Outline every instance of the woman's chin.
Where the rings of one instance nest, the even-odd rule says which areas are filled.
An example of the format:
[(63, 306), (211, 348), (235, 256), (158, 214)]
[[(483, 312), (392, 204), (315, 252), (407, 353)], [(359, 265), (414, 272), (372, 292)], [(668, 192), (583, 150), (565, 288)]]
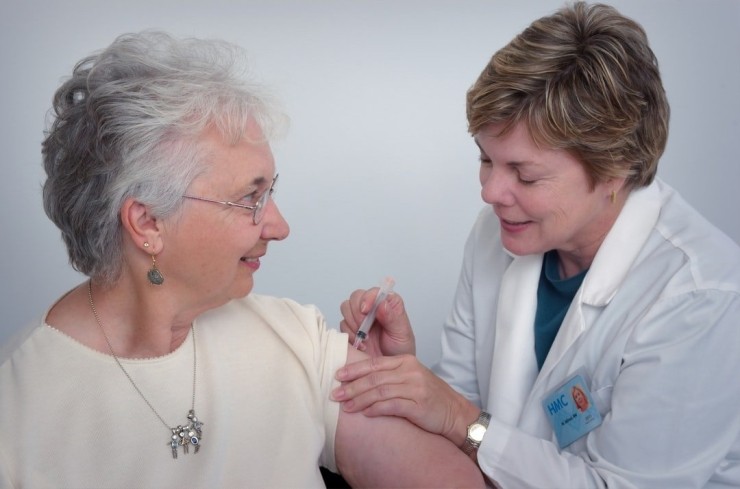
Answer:
[(231, 299), (237, 299), (245, 297), (252, 291), (254, 286), (254, 282), (251, 276), (248, 280), (242, 281), (239, 283), (235, 284), (230, 295)]

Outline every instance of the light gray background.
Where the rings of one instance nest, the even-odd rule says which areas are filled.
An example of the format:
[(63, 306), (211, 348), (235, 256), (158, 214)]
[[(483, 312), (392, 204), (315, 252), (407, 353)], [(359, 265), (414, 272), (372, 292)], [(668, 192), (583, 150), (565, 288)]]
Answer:
[[(218, 37), (240, 44), (250, 51), (253, 69), (280, 95), (293, 122), (286, 138), (273, 146), (281, 178), (277, 201), (293, 229), (287, 241), (272, 244), (256, 277), (256, 291), (318, 304), (334, 327), (340, 321), (339, 304), (353, 289), (375, 285), (386, 275), (394, 276), (416, 327), (420, 359), (430, 365), (439, 355), (439, 332), (451, 303), (461, 261), (463, 242), (482, 202), (479, 196), (477, 150), (465, 130), (464, 94), (492, 54), (532, 21), (562, 5), (561, 0), (518, 1), (356, 1), (244, 0), (240, 1), (128, 0), (124, 2), (5, 0), (0, 5), (0, 147), (3, 171), (0, 180), (0, 273), (2, 278), (0, 340), (45, 311), (52, 301), (84, 279), (70, 269), (60, 235), (44, 214), (39, 194), (43, 176), (40, 161), (40, 144), (52, 93), (80, 58), (110, 43), (120, 33), (158, 27), (180, 36)], [(740, 2), (736, 0), (624, 0), (613, 4), (645, 26), (660, 63), (672, 109), (671, 136), (658, 174), (682, 193), (711, 221), (740, 243), (738, 142), (740, 129)]]

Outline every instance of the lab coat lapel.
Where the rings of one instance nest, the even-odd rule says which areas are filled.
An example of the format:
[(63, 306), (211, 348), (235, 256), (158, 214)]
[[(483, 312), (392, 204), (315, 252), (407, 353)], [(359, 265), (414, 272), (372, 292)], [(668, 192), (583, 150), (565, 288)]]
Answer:
[(537, 291), (542, 262), (542, 255), (515, 257), (504, 274), (499, 297), (495, 328), (495, 341), (492, 359), (487, 408), (500, 420), (511, 425), (516, 425), (525, 402), (538, 373), (534, 347), (534, 318), (536, 310)]
[(540, 379), (546, 379), (555, 366), (561, 361), (570, 347), (590, 325), (584, 317), (584, 306), (591, 306), (598, 309), (607, 306), (616, 293), (647, 239), (658, 218), (661, 206), (657, 181), (647, 187), (632, 191), (618, 217), (595, 256), (592, 264), (570, 306), (540, 372)]

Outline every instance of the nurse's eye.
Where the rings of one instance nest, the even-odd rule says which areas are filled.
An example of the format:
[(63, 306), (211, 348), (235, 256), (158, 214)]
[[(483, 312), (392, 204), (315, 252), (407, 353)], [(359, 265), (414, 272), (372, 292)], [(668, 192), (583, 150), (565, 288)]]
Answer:
[(517, 169), (517, 178), (520, 183), (524, 185), (531, 185), (537, 182), (537, 179), (532, 177), (528, 175), (524, 175), (521, 171)]
[(531, 185), (537, 182), (537, 180), (533, 179), (527, 179), (520, 176), (518, 177), (518, 181), (524, 185)]
[(490, 158), (483, 154), (482, 153), (479, 157), (479, 161), (481, 165), (485, 165), (488, 166), (492, 163)]

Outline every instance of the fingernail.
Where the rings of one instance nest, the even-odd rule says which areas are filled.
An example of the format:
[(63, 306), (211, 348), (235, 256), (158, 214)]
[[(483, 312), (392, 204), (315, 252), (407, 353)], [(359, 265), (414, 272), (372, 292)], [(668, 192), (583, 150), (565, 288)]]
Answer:
[(344, 389), (340, 388), (338, 388), (332, 392), (332, 399), (336, 401), (340, 401), (344, 398), (345, 394), (345, 393)]
[(341, 381), (345, 379), (347, 375), (347, 372), (345, 368), (340, 368), (336, 373), (335, 378), (336, 376), (336, 379)]
[(365, 303), (361, 303), (360, 307), (360, 311), (363, 315), (364, 314), (367, 312), (367, 307)]
[(354, 406), (354, 401), (350, 400), (346, 402), (345, 401), (342, 406), (345, 411), (350, 411)]

